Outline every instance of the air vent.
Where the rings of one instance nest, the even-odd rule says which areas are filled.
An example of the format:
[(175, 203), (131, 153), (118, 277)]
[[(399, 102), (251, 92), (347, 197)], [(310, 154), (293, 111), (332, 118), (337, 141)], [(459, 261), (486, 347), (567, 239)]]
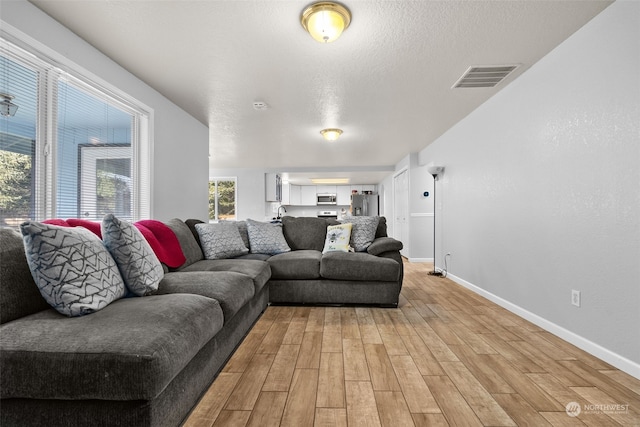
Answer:
[(453, 88), (485, 88), (494, 87), (503, 80), (519, 66), (517, 65), (506, 65), (504, 66), (478, 66), (470, 67), (463, 75), (453, 86)]

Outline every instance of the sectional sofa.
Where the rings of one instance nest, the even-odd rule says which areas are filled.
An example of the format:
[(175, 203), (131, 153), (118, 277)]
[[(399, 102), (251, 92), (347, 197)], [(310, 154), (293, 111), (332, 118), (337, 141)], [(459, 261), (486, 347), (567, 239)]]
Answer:
[[(401, 243), (386, 236), (385, 218), (380, 219), (375, 236), (363, 252), (323, 252), (328, 227), (338, 223), (316, 218), (285, 218), (281, 224), (234, 223), (245, 248), (238, 256), (211, 259), (210, 241), (201, 241), (209, 226), (199, 221), (173, 219), (165, 223), (177, 240), (185, 260), (178, 266), (164, 266), (154, 289), (139, 296), (131, 293), (117, 297), (95, 310), (76, 315), (63, 314), (42, 296), (42, 277), (33, 272), (33, 242), (35, 237), (0, 228), (0, 422), (2, 426), (56, 425), (63, 426), (176, 426), (182, 422), (269, 303), (296, 304), (369, 304), (396, 306), (402, 283)], [(276, 254), (254, 249), (265, 243), (264, 235), (250, 233), (256, 230), (280, 233), (289, 249)], [(51, 225), (39, 225), (39, 232), (74, 236), (74, 231)], [(64, 265), (69, 266), (80, 261), (71, 254)], [(124, 278), (127, 272), (117, 264)]]

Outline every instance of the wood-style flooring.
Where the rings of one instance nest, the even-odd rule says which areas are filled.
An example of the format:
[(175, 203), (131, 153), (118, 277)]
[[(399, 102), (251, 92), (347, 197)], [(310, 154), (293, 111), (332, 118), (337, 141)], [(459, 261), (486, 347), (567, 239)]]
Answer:
[(472, 426), (640, 426), (640, 381), (447, 279), (428, 276), (431, 264), (405, 263), (405, 278), (399, 309), (356, 307), (294, 307), (270, 306), (252, 329), (185, 423), (189, 427), (220, 426)]

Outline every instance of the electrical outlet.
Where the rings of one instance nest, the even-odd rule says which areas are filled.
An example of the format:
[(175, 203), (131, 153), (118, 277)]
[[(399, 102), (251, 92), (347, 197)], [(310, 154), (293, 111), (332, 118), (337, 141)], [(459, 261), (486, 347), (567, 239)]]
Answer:
[(573, 306), (580, 307), (581, 305), (581, 292), (577, 290), (572, 290), (571, 297), (571, 302)]

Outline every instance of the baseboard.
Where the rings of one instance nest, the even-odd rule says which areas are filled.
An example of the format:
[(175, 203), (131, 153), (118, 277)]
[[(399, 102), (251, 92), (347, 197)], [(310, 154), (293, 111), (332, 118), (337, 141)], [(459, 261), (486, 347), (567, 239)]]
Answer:
[(433, 258), (408, 258), (408, 261), (412, 263), (418, 263), (433, 262)]
[(640, 379), (640, 364), (626, 358), (562, 327), (527, 310), (487, 291), (471, 283), (452, 274), (448, 273), (447, 277), (464, 287), (482, 296), (517, 315), (527, 320), (598, 358), (610, 364), (636, 378)]

